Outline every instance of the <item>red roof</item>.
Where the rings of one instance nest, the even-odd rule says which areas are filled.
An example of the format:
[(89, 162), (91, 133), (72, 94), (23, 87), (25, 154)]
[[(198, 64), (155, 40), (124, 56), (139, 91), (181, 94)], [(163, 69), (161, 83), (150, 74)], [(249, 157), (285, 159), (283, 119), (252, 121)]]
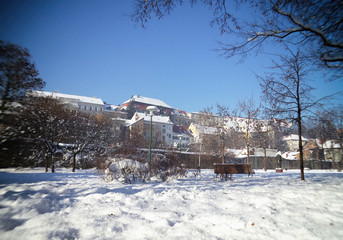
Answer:
[(180, 125), (173, 125), (173, 132), (179, 134), (186, 134), (191, 135), (188, 128), (186, 126)]

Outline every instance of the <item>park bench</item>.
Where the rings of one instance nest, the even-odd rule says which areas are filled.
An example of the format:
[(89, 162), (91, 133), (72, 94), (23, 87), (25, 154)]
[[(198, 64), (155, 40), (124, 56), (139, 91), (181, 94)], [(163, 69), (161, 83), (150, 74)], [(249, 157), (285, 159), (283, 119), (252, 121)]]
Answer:
[(219, 163), (215, 163), (213, 164), (214, 170), (214, 172), (217, 176), (220, 175), (222, 179), (223, 178), (227, 179), (229, 177), (231, 180), (233, 174), (248, 174), (248, 176), (253, 175), (254, 173), (254, 171), (252, 171), (251, 166), (250, 164), (239, 164)]

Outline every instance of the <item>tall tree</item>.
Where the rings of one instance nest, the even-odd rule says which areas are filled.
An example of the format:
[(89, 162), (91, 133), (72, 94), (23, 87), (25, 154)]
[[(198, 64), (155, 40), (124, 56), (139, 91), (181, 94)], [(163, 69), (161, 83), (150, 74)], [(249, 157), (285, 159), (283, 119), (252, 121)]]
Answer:
[(32, 89), (41, 89), (45, 86), (45, 82), (39, 77), (39, 74), (31, 58), (29, 51), (21, 46), (6, 42), (0, 40), (0, 95), (1, 99), (0, 114), (0, 121), (3, 119), (4, 113), (10, 104), (8, 103), (15, 101), (22, 100), (25, 95), (27, 90)]
[(76, 111), (73, 111), (68, 118), (67, 126), (69, 130), (68, 133), (68, 139), (65, 140), (72, 145), (72, 172), (75, 172), (76, 166), (76, 156), (86, 149), (91, 147), (93, 151), (101, 150), (104, 149), (112, 143), (111, 141), (115, 141), (109, 135), (110, 133), (114, 133), (114, 131), (111, 127), (111, 120), (104, 115), (92, 115)]
[(261, 122), (262, 124), (262, 122), (258, 120), (258, 118), (260, 114), (260, 106), (256, 106), (255, 102), (252, 96), (248, 99), (246, 99), (238, 102), (238, 111), (241, 118), (236, 119), (238, 122), (239, 131), (244, 133), (244, 139), (246, 147), (247, 153), (247, 164), (250, 164), (250, 149), (252, 136), (251, 135), (255, 132), (259, 132), (262, 127)]
[[(203, 3), (210, 7), (214, 16), (210, 25), (218, 25), (221, 33), (224, 34), (235, 35), (235, 42), (231, 41), (223, 44), (224, 53), (229, 57), (240, 55), (244, 57), (249, 53), (253, 52), (257, 53), (263, 51), (263, 47), (271, 40), (299, 46), (306, 50), (308, 54), (313, 56), (312, 60), (321, 62), (327, 67), (338, 70), (340, 78), (343, 68), (343, 4), (341, 0), (326, 0), (328, 1), (316, 0), (311, 1), (283, 0), (260, 0), (252, 1), (238, 0), (234, 1), (218, 0), (189, 0), (190, 4)], [(132, 15), (133, 21), (140, 23), (145, 26), (148, 20), (154, 17), (161, 18), (170, 14), (175, 7), (181, 5), (186, 1), (180, 0), (170, 0), (166, 1), (154, 0), (135, 0), (135, 9)]]
[(309, 85), (307, 77), (311, 69), (307, 59), (299, 50), (295, 53), (289, 51), (291, 55), (284, 55), (280, 56), (280, 63), (274, 63), (274, 72), (265, 74), (264, 76), (256, 76), (258, 77), (263, 94), (262, 98), (266, 104), (265, 107), (266, 112), (272, 116), (278, 116), (285, 119), (288, 119), (296, 123), (298, 128), (299, 142), (300, 160), (301, 180), (305, 180), (304, 171), (302, 136), (303, 131), (302, 128), (303, 120), (307, 111), (309, 111), (316, 106), (329, 97), (325, 97), (320, 99), (314, 100), (311, 94), (314, 88)]
[(225, 126), (225, 117), (228, 116), (228, 107), (217, 104), (217, 115), (214, 115), (212, 111), (212, 107), (205, 108), (204, 110), (200, 111), (199, 120), (199, 124), (200, 143), (202, 151), (203, 151), (220, 156), (222, 163), (226, 162), (225, 161), (225, 156), (226, 148), (228, 140), (228, 134), (227, 130), (228, 130)]
[(33, 147), (40, 158), (45, 157), (45, 164), (46, 172), (48, 171), (49, 163), (51, 163), (51, 171), (54, 172), (55, 167), (54, 156), (58, 149), (58, 143), (63, 141), (63, 140), (68, 134), (68, 129), (66, 126), (66, 119), (68, 116), (69, 112), (59, 100), (51, 97), (28, 97), (25, 101), (25, 105), (17, 119), (16, 125), (13, 129), (16, 138), (26, 139), (26, 141), (33, 145)]

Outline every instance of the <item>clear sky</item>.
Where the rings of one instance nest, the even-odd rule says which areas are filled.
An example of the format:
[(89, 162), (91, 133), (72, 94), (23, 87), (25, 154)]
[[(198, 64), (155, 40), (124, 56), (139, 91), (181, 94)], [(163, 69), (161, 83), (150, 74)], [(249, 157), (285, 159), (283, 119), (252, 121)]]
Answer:
[[(152, 19), (144, 30), (127, 16), (133, 12), (133, 1), (126, 0), (0, 0), (0, 39), (21, 45), (29, 49), (41, 77), (47, 82), (46, 91), (57, 91), (61, 93), (100, 97), (103, 101), (113, 104), (121, 104), (133, 95), (137, 95), (161, 99), (169, 105), (190, 112), (198, 111), (217, 103), (234, 107), (238, 101), (253, 95), (258, 102), (260, 91), (254, 72), (262, 75), (271, 64), (269, 56), (250, 57), (244, 63), (238, 63), (239, 58), (226, 59), (215, 49), (219, 48), (217, 41), (225, 41), (229, 36), (222, 37), (216, 27), (210, 28), (211, 12), (207, 7), (202, 5), (178, 7), (171, 15), (160, 20)], [(342, 89), (342, 82), (327, 83), (322, 79), (315, 79), (314, 86), (320, 90), (314, 93), (320, 96)], [(276, 50), (276, 46), (270, 46), (271, 50)]]

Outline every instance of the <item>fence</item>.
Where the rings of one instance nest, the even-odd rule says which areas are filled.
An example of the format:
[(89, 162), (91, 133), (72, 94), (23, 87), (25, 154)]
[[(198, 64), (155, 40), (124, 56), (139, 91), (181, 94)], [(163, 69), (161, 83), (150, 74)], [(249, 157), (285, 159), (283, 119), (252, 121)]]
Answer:
[[(207, 155), (200, 155), (200, 162), (199, 160), (199, 154), (191, 154), (183, 153), (179, 154), (180, 162), (187, 168), (191, 168), (193, 169), (199, 167), (199, 162), (201, 169), (213, 169), (213, 163), (221, 163), (222, 161), (221, 157), (217, 156)], [(267, 157), (267, 169), (274, 169), (280, 167), (284, 169), (299, 169), (300, 164), (300, 160), (293, 160), (281, 159), (281, 160), (277, 157)], [(343, 169), (343, 162), (336, 162), (320, 160), (304, 160), (304, 167), (311, 169)], [(252, 156), (254, 157), (250, 157), (250, 163), (253, 169), (264, 169), (264, 157), (256, 157)], [(247, 164), (247, 159), (243, 158), (225, 157), (225, 163), (243, 164)]]

